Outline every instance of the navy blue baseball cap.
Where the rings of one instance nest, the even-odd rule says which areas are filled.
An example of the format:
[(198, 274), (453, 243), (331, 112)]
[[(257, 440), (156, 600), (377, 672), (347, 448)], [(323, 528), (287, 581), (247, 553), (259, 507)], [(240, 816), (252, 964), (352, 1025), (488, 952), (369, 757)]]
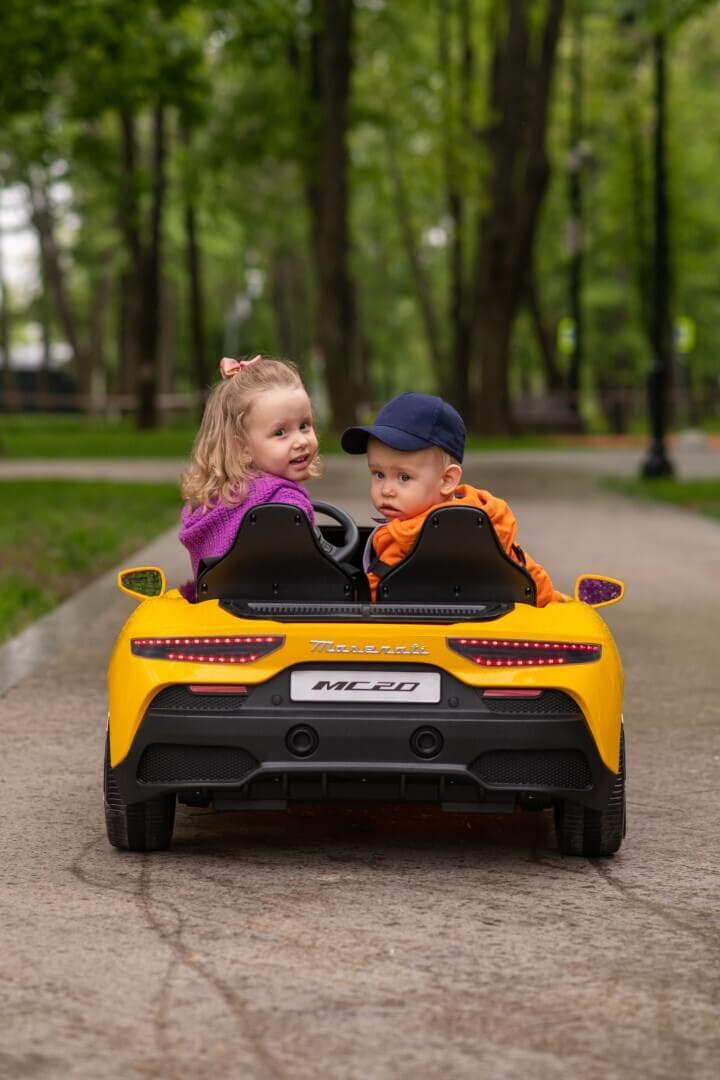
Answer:
[(416, 393), (403, 393), (393, 399), (379, 411), (374, 424), (367, 426), (354, 426), (345, 430), (341, 438), (342, 449), (351, 454), (361, 454), (366, 452), (369, 437), (373, 437), (396, 450), (405, 451), (414, 451), (437, 446), (461, 463), (463, 459), (466, 433), (464, 423), (458, 412), (450, 405), (438, 397)]

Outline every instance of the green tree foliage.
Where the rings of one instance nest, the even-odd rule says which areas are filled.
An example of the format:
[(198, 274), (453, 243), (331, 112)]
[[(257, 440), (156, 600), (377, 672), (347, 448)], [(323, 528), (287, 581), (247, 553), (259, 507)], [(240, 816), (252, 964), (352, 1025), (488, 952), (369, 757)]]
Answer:
[[(348, 335), (331, 360), (323, 336), (323, 271), (318, 255), (318, 194), (329, 167), (321, 166), (322, 112), (318, 107), (317, 48), (327, 9), (311, 0), (250, 0), (230, 6), (209, 0), (25, 0), (5, 0), (0, 11), (0, 184), (35, 192), (36, 228), (45, 230), (51, 252), (35, 297), (27, 297), (27, 317), (46, 319), (52, 338), (73, 341), (80, 384), (140, 398), (142, 423), (155, 423), (157, 392), (203, 387), (222, 353), (281, 352), (300, 360), (319, 405), (337, 424), (407, 387), (445, 393), (477, 422), (507, 424), (512, 411), (507, 398), (538, 396), (567, 378), (567, 358), (551, 355), (557, 321), (568, 312), (567, 184), (568, 112), (572, 87), (568, 28), (559, 39), (548, 119), (539, 123), (536, 179), (524, 180), (530, 144), (521, 144), (528, 113), (512, 113), (497, 86), (512, 11), (527, 29), (525, 58), (508, 62), (505, 91), (527, 86), (552, 6), (549, 0), (354, 1), (346, 130), (348, 250), (344, 265)], [(712, 3), (579, 0), (584, 10), (583, 170), (585, 359), (581, 379), (584, 408), (591, 411), (618, 390), (640, 403), (649, 357), (647, 326), (651, 269), (652, 118), (651, 37), (658, 24), (668, 32), (669, 92), (668, 159), (674, 311), (696, 320), (699, 341), (688, 363), (698, 399), (717, 397), (719, 300), (714, 271), (720, 228), (714, 192), (715, 78), (720, 8)], [(492, 148), (501, 128), (514, 161), (510, 224), (537, 198), (537, 219), (528, 221), (512, 274), (486, 263), (486, 293), (477, 287), (479, 268), (493, 244), (508, 252), (510, 232), (494, 230), (505, 210), (491, 184), (499, 161)], [(491, 347), (493, 312), (504, 308), (506, 349)], [(327, 398), (328, 363), (339, 376)]]
[[(582, 376), (586, 403), (601, 411), (603, 403), (623, 414), (644, 409), (645, 379), (652, 360), (648, 335), (652, 278), (652, 139), (653, 121), (652, 34), (659, 25), (669, 31), (667, 53), (668, 97), (667, 162), (669, 183), (672, 310), (677, 315), (690, 315), (698, 325), (697, 344), (686, 363), (677, 357), (674, 378), (677, 422), (687, 422), (686, 373), (688, 367), (698, 401), (710, 417), (717, 408), (718, 367), (716, 339), (720, 314), (712, 282), (719, 221), (712, 203), (709, 164), (716, 135), (713, 131), (713, 45), (720, 27), (719, 5), (702, 2), (672, 5), (613, 5), (586, 3), (585, 186), (585, 237), (587, 262), (584, 295), (587, 320), (587, 364)], [(566, 237), (567, 210), (563, 164), (569, 102), (569, 61), (567, 40), (561, 53), (551, 135), (552, 157), (556, 163), (536, 253), (546, 311), (552, 320), (567, 312)], [(523, 323), (516, 334), (517, 353), (526, 358), (534, 346)]]

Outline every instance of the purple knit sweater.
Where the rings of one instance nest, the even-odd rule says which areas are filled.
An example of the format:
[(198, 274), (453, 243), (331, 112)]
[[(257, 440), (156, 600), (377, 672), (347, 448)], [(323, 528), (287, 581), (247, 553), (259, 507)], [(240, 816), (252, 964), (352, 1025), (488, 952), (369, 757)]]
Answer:
[(181, 587), (180, 591), (186, 599), (193, 601), (197, 600), (196, 583), (200, 560), (219, 557), (227, 553), (234, 541), (241, 522), (248, 511), (259, 505), (269, 503), (280, 503), (292, 505), (302, 510), (314, 525), (314, 514), (309, 494), (303, 486), (291, 480), (268, 474), (258, 474), (250, 483), (243, 503), (231, 506), (219, 503), (209, 508), (184, 506), (181, 513), (180, 540), (189, 551), (194, 579)]

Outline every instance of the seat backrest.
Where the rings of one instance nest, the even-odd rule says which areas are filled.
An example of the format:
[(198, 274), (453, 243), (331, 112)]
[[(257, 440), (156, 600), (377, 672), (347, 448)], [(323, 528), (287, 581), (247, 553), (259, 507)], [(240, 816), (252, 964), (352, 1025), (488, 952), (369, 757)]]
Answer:
[(293, 507), (281, 504), (264, 504), (253, 509), (244, 516), (232, 547), (225, 556), (207, 565), (201, 561), (198, 577), (198, 600), (214, 599), (248, 601), (279, 601), (308, 602), (312, 601), (347, 602), (353, 598), (353, 584), (351, 574), (321, 550), (311, 523), (305, 514)]
[(481, 604), (494, 602), (536, 604), (536, 586), (529, 573), (505, 553), (487, 514), (476, 508), (447, 506), (428, 515), (415, 546), (406, 558), (382, 576), (377, 593), (377, 603), (447, 603)]

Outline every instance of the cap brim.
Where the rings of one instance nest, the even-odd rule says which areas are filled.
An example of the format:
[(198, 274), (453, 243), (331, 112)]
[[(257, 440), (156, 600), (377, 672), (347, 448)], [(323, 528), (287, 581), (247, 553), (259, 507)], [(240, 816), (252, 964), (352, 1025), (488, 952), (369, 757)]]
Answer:
[(430, 441), (422, 439), (397, 428), (378, 425), (366, 426), (368, 427), (357, 426), (346, 429), (341, 438), (341, 445), (343, 450), (350, 454), (362, 454), (366, 452), (369, 438), (373, 437), (396, 450), (410, 452), (427, 448), (433, 445)]

